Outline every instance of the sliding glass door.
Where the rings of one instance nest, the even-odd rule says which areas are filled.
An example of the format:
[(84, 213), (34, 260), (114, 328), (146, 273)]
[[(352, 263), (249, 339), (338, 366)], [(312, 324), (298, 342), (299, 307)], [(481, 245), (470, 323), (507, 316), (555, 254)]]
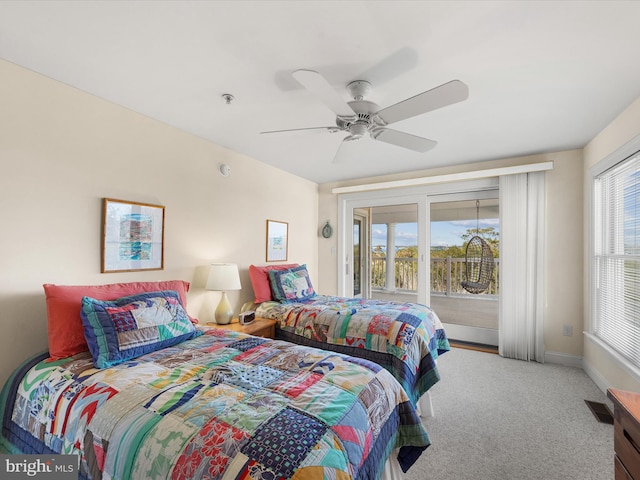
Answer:
[[(338, 201), (338, 222), (341, 227), (338, 231), (338, 295), (349, 296), (360, 295), (365, 298), (386, 298), (421, 303), (429, 306), (435, 295), (431, 295), (431, 245), (438, 247), (436, 238), (431, 235), (432, 224), (431, 216), (437, 212), (437, 204), (464, 200), (473, 203), (471, 218), (475, 219), (475, 199), (497, 199), (497, 179), (484, 179), (456, 183), (450, 183), (410, 188), (381, 190), (340, 194)], [(459, 198), (448, 195), (466, 195), (470, 192), (468, 196)], [(363, 238), (370, 243), (365, 246)]]
[[(485, 191), (433, 196), (429, 200), (430, 220), (430, 252), (431, 274), (430, 303), (443, 323), (449, 337), (456, 340), (498, 346), (498, 306), (499, 280), (498, 276), (499, 254), (499, 200), (497, 191)], [(464, 288), (465, 282), (473, 279), (466, 277), (475, 273), (467, 268), (480, 259), (473, 257), (465, 258), (467, 244), (475, 236), (481, 237), (490, 248), (493, 256), (493, 274), (490, 281), (482, 284), (481, 287), (468, 290)]]

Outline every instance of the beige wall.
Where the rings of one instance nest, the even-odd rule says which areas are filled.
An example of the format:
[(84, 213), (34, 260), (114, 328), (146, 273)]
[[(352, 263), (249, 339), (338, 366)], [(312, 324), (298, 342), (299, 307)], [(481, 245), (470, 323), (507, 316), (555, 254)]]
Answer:
[[(591, 182), (589, 169), (634, 138), (640, 135), (640, 97), (626, 109), (588, 144), (584, 150), (585, 173), (584, 178), (584, 218), (585, 236), (589, 236), (589, 190)], [(635, 371), (625, 368), (621, 362), (589, 337), (584, 338), (584, 367), (591, 377), (603, 388), (613, 387), (640, 392), (640, 375)], [(585, 277), (584, 290), (584, 330), (588, 332), (589, 326), (588, 306), (589, 300), (589, 281)], [(584, 260), (584, 270), (588, 271), (589, 250), (585, 241)]]
[[(317, 185), (39, 75), (0, 60), (0, 229), (0, 385), (12, 369), (28, 355), (47, 348), (47, 327), (43, 283), (70, 284), (98, 284), (131, 281), (183, 279), (193, 283), (187, 306), (190, 314), (210, 322), (220, 294), (203, 290), (209, 262), (215, 261), (238, 262), (243, 289), (228, 295), (238, 312), (242, 302), (252, 298), (247, 266), (265, 263), (265, 230), (266, 218), (289, 222), (289, 261), (308, 263), (313, 282), (317, 280), (318, 216)], [(101, 228), (101, 200), (105, 197), (165, 205), (165, 270), (159, 271), (100, 274)], [(231, 175), (225, 178), (218, 173), (220, 163), (231, 165)]]
[[(546, 299), (544, 333), (545, 348), (548, 354), (555, 355), (554, 361), (572, 364), (579, 363), (582, 352), (582, 324), (583, 320), (582, 285), (583, 272), (582, 257), (582, 234), (583, 230), (582, 203), (583, 199), (582, 182), (582, 150), (568, 151), (491, 161), (447, 168), (441, 168), (391, 176), (361, 179), (354, 181), (320, 185), (319, 218), (322, 222), (329, 220), (333, 225), (337, 225), (337, 196), (331, 193), (332, 188), (343, 186), (419, 177), (441, 175), (459, 172), (550, 161), (554, 161), (554, 169), (546, 173)], [(321, 293), (337, 294), (337, 240), (335, 236), (328, 240), (320, 239), (318, 256), (320, 265), (319, 282)], [(573, 336), (562, 336), (562, 330), (565, 325), (572, 326)]]

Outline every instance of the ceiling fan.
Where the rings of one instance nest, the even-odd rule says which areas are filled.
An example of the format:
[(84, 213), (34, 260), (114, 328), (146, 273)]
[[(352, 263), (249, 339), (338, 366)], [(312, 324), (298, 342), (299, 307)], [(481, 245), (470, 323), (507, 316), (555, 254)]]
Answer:
[(432, 111), (468, 99), (468, 86), (459, 80), (454, 80), (382, 109), (375, 103), (364, 99), (372, 91), (372, 85), (364, 80), (353, 81), (347, 85), (347, 90), (353, 101), (345, 102), (342, 98), (321, 74), (312, 70), (299, 69), (293, 72), (292, 76), (304, 87), (313, 94), (332, 111), (336, 114), (336, 126), (314, 127), (260, 132), (264, 134), (311, 130), (325, 130), (333, 133), (343, 131), (349, 134), (343, 140), (333, 162), (340, 162), (349, 156), (345, 152), (353, 142), (362, 138), (368, 133), (370, 138), (422, 153), (436, 147), (436, 141), (388, 128), (387, 125)]

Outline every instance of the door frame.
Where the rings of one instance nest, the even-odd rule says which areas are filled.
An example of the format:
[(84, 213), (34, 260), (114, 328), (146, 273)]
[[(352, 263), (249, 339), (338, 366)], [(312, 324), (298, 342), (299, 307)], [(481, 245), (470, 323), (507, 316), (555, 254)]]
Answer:
[(360, 248), (360, 298), (371, 298), (371, 282), (367, 280), (370, 278), (370, 264), (371, 258), (370, 235), (370, 211), (367, 209), (358, 209), (358, 211), (353, 213), (354, 221), (360, 221), (360, 230), (359, 234)]

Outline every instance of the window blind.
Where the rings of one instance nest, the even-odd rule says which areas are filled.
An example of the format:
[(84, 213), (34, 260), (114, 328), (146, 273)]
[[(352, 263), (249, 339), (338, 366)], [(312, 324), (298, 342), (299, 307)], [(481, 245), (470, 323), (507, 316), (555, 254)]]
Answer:
[(594, 178), (594, 266), (595, 296), (593, 333), (637, 366), (640, 367), (640, 152), (637, 152)]

